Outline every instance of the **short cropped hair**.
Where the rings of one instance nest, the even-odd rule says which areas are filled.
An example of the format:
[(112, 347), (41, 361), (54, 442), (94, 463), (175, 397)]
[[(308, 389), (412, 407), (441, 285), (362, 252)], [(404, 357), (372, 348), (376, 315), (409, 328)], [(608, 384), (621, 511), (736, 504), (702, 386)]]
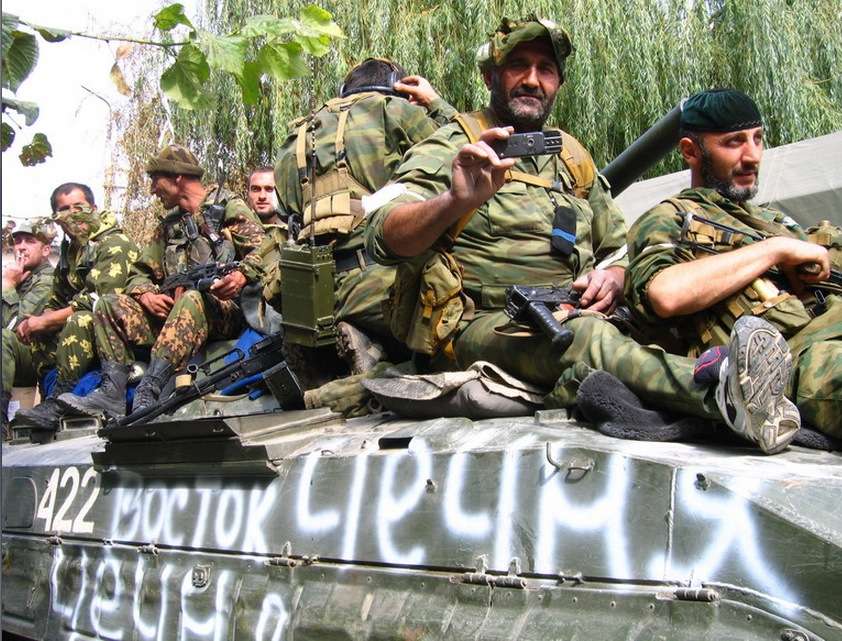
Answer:
[(393, 62), (379, 59), (370, 58), (353, 68), (346, 78), (344, 84), (344, 88), (346, 92), (352, 91), (358, 87), (371, 86), (390, 86), (394, 73), (399, 80), (407, 75), (405, 69), (398, 64)]
[(91, 207), (95, 207), (96, 205), (93, 193), (90, 187), (81, 183), (69, 182), (60, 185), (53, 190), (50, 199), (51, 209), (53, 213), (56, 213), (57, 205), (57, 199), (59, 195), (66, 195), (77, 189), (82, 192), (87, 202)]
[(247, 182), (247, 186), (250, 187), (252, 178), (255, 174), (262, 173), (270, 173), (274, 174), (274, 168), (270, 166), (266, 165), (267, 166), (260, 166), (253, 169), (249, 174)]

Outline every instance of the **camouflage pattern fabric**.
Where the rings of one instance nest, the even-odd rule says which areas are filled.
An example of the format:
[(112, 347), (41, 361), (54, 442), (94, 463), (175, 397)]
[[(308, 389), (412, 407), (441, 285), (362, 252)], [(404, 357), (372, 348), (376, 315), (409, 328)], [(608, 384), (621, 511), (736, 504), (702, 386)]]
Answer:
[[(793, 355), (793, 372), (787, 394), (798, 406), (804, 422), (835, 436), (842, 436), (842, 426), (838, 418), (842, 413), (842, 296), (829, 296), (826, 311), (813, 318), (807, 308), (813, 302), (811, 298), (800, 300), (793, 296), (780, 305), (769, 308), (762, 317), (777, 327), (787, 339)], [(667, 202), (655, 207), (641, 217), (628, 232), (630, 265), (626, 281), (626, 298), (638, 321), (657, 327), (660, 333), (669, 332), (680, 339), (676, 352), (695, 355), (709, 345), (699, 331), (699, 327), (706, 328), (707, 335), (720, 336), (730, 331), (736, 317), (729, 307), (729, 303), (739, 304), (742, 292), (708, 309), (688, 317), (661, 319), (653, 311), (647, 297), (648, 284), (662, 270), (672, 265), (698, 258), (691, 250), (678, 244), (681, 233), (681, 223), (672, 204)], [(806, 234), (794, 221), (777, 211), (748, 204), (737, 204), (710, 189), (701, 188), (683, 190), (676, 198), (700, 206), (705, 217), (739, 229), (767, 235), (773, 232), (806, 240)], [(718, 248), (727, 251), (734, 247), (725, 246)], [(784, 283), (775, 283), (782, 289)]]
[[(125, 292), (136, 297), (147, 292), (157, 292), (157, 284), (176, 271), (207, 262), (209, 258), (203, 251), (200, 256), (190, 245), (182, 227), (179, 223), (168, 228), (163, 223), (157, 227), (150, 242), (144, 249), (139, 259), (134, 262)], [(263, 276), (262, 262), (259, 250), (264, 237), (263, 226), (243, 199), (223, 189), (220, 195), (220, 202), (225, 202), (225, 211), (221, 226), (222, 234), (225, 238), (226, 249), (230, 249), (231, 256), (225, 258), (241, 261), (241, 270), (248, 282), (259, 282)], [(216, 186), (210, 185), (205, 199), (194, 217), (197, 227), (201, 230), (204, 221), (200, 212), (216, 200)], [(167, 266), (168, 247), (173, 260), (177, 265)], [(208, 244), (202, 235), (198, 241)]]
[[(556, 206), (546, 189), (516, 181), (508, 182), (476, 212), (455, 242), (453, 252), (464, 271), (464, 287), (479, 312), (504, 308), (506, 287), (515, 284), (539, 286), (566, 285), (579, 276), (594, 269), (596, 265), (624, 247), (626, 227), (622, 213), (614, 203), (604, 181), (599, 177), (586, 189), (587, 200), (573, 196), (573, 179), (558, 155), (520, 158), (512, 169), (558, 182), (563, 191), (553, 191), (553, 197), (559, 206), (572, 208), (577, 220), (575, 249), (568, 257), (551, 252), (552, 225)], [(459, 148), (468, 143), (468, 138), (458, 123), (443, 127), (409, 152), (394, 179), (409, 190), (370, 215), (365, 243), (369, 254), (380, 264), (396, 264), (403, 259), (391, 254), (383, 239), (383, 224), (388, 214), (398, 204), (432, 198), (450, 189), (451, 163)], [(610, 264), (625, 267), (625, 258), (619, 258)], [(490, 112), (485, 113), (490, 122), (495, 122)]]
[(289, 234), (287, 224), (282, 223), (278, 224), (264, 224), (264, 237), (259, 252), (262, 258), (263, 274), (263, 298), (280, 310), (280, 293), (281, 273), (280, 266), (281, 248), (287, 241)]
[(150, 314), (132, 296), (122, 295), (107, 296), (99, 301), (95, 314), (96, 319), (95, 328), (97, 348), (101, 358), (123, 364), (131, 363), (134, 359), (133, 346), (152, 346), (152, 357), (166, 360), (177, 369), (184, 368), (191, 356), (197, 352), (209, 338), (218, 339), (236, 338), (244, 328), (243, 316), (235, 301), (221, 301), (213, 296), (190, 290), (178, 297), (166, 320), (162, 320)]
[(69, 306), (75, 311), (92, 311), (95, 297), (114, 292), (121, 293), (126, 286), (131, 266), (140, 254), (136, 246), (117, 226), (113, 214), (100, 211), (97, 215), (100, 221), (98, 228), (83, 242), (77, 241), (62, 244), (59, 268), (55, 269), (51, 296), (46, 306), (46, 310), (58, 310)]
[(76, 381), (89, 370), (94, 368), (98, 360), (95, 351), (95, 343), (93, 314), (88, 311), (78, 311), (71, 315), (57, 336), (55, 356), (59, 380), (66, 381)]
[(4, 327), (2, 331), (2, 391), (9, 392), (13, 386), (33, 386), (37, 384), (38, 378), (34, 360), (32, 346), (22, 343), (13, 331)]
[[(566, 321), (565, 326), (574, 332), (574, 341), (562, 354), (551, 346), (549, 339), (542, 335), (524, 337), (500, 334), (493, 329), (506, 324), (510, 320), (503, 312), (486, 313), (473, 321), (464, 323), (464, 328), (455, 341), (456, 365), (461, 370), (480, 360), (489, 360), (514, 376), (552, 391), (543, 400), (550, 409), (574, 406), (579, 385), (593, 370), (604, 370), (614, 375), (654, 408), (717, 420), (721, 419), (713, 394), (713, 387), (693, 384), (693, 360), (668, 354), (660, 347), (640, 345), (623, 334), (609, 322), (593, 316), (583, 316)], [(443, 357), (439, 357), (439, 369), (448, 368)]]
[[(349, 112), (345, 135), (346, 156), (351, 177), (371, 193), (386, 185), (403, 156), (412, 146), (428, 137), (455, 115), (456, 111), (441, 98), (434, 100), (428, 110), (398, 97), (373, 92), (364, 99), (354, 103)], [(365, 271), (355, 269), (337, 274), (335, 287), (337, 294), (336, 317), (378, 334), (388, 334), (382, 319), (381, 304), (393, 279), (392, 269), (368, 267)], [(291, 134), (282, 147), (280, 159), (275, 169), (275, 177), (280, 204), (284, 210), (303, 219), (303, 201), (295, 154), (296, 134)], [(331, 170), (336, 163), (335, 150), (336, 128), (322, 127), (316, 133), (317, 176)], [(337, 235), (333, 251), (346, 253), (363, 248), (365, 224), (361, 224), (347, 236)]]
[(0, 313), (1, 324), (3, 328), (15, 329), (26, 317), (39, 315), (44, 309), (51, 295), (53, 279), (53, 269), (48, 260), (44, 260), (40, 265), (32, 269), (28, 277), (21, 282), (17, 288), (9, 288), (2, 291), (2, 309)]

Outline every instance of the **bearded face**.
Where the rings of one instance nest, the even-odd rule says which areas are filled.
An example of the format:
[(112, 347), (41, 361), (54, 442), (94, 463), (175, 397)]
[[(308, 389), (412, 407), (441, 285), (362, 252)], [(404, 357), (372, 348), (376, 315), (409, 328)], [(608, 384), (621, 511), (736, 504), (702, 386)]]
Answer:
[(491, 91), (491, 107), (503, 125), (512, 125), (517, 132), (536, 131), (542, 128), (550, 113), (561, 82), (559, 71), (550, 42), (545, 39), (536, 39), (518, 45), (508, 56), (503, 64), (490, 70), (485, 80)]

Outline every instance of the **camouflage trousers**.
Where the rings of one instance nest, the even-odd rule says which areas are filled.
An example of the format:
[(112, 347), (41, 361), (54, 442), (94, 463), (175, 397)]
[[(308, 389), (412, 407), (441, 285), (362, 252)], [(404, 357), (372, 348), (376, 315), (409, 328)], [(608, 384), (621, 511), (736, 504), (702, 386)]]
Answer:
[(240, 308), (234, 300), (222, 301), (210, 295), (191, 290), (181, 295), (176, 301), (165, 321), (149, 313), (131, 296), (120, 294), (109, 294), (98, 301), (95, 313), (96, 344), (102, 359), (124, 364), (131, 363), (134, 359), (133, 347), (152, 347), (152, 357), (166, 360), (176, 369), (182, 369), (209, 338), (216, 339), (237, 338), (244, 328), (244, 321)]
[(388, 290), (394, 280), (395, 271), (393, 267), (386, 267), (378, 265), (371, 265), (366, 270), (354, 269), (336, 274), (335, 282), (336, 302), (336, 320), (349, 322), (363, 331), (378, 336), (391, 336), (390, 331), (383, 318), (382, 303), (388, 296)]
[(493, 328), (507, 324), (509, 318), (502, 312), (481, 314), (461, 331), (454, 344), (458, 367), (462, 369), (479, 360), (490, 361), (522, 380), (553, 389), (544, 401), (548, 407), (568, 407), (575, 404), (578, 387), (587, 375), (597, 369), (607, 371), (623, 382), (648, 405), (654, 408), (716, 420), (722, 420), (714, 396), (714, 388), (698, 386), (693, 381), (694, 359), (668, 354), (659, 347), (640, 345), (606, 321), (595, 317), (581, 317), (570, 320), (564, 325), (574, 332), (573, 343), (561, 354), (553, 349), (548, 338), (542, 335), (520, 337), (499, 335)]
[(86, 311), (72, 313), (59, 333), (45, 336), (40, 335), (29, 345), (22, 343), (14, 332), (3, 328), (2, 341), (3, 390), (8, 391), (15, 385), (35, 385), (54, 364), (57, 366), (59, 380), (70, 382), (78, 380), (84, 373), (93, 368), (96, 362), (93, 315)]
[(842, 361), (842, 296), (829, 296), (827, 311), (816, 317), (800, 331), (788, 340), (793, 357), (793, 374), (786, 394), (798, 406), (803, 422), (836, 437), (842, 437)]

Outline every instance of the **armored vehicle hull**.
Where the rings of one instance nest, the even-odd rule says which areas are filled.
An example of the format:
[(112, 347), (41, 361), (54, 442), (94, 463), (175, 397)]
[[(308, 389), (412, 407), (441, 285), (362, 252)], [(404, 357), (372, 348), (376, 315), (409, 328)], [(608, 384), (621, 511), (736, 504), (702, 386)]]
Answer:
[(91, 435), (38, 446), (3, 447), (3, 630), (32, 639), (413, 639), (842, 639), (842, 511), (842, 458), (795, 447), (775, 458), (757, 455), (755, 450), (690, 444), (641, 443), (611, 439), (569, 419), (565, 412), (541, 412), (521, 419), (404, 421), (387, 414), (346, 421), (326, 410), (173, 421), (115, 431), (108, 442)]

